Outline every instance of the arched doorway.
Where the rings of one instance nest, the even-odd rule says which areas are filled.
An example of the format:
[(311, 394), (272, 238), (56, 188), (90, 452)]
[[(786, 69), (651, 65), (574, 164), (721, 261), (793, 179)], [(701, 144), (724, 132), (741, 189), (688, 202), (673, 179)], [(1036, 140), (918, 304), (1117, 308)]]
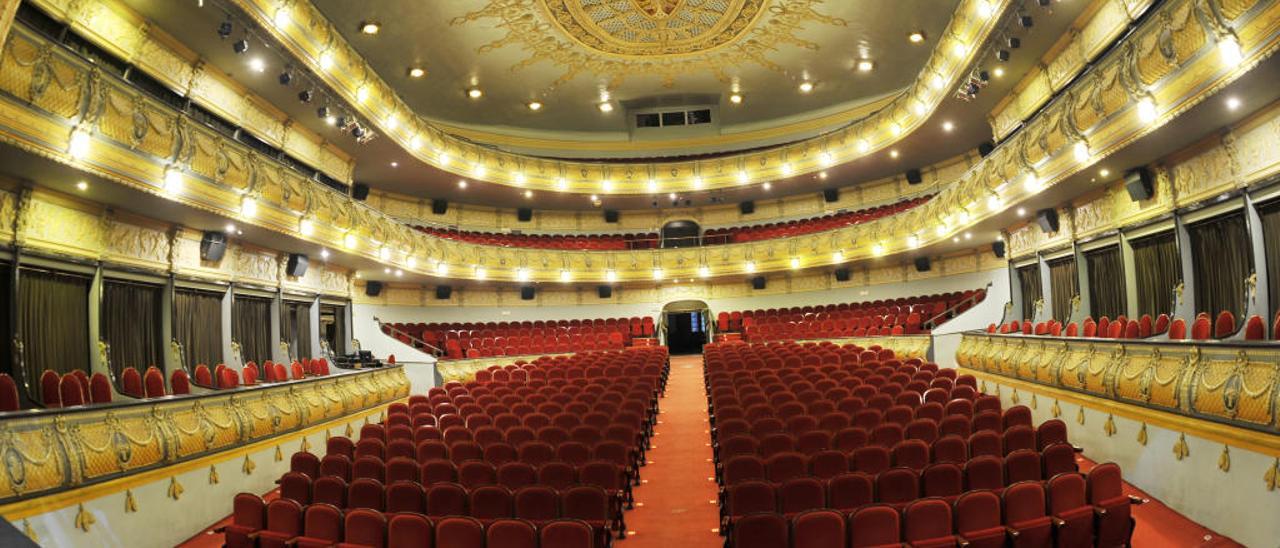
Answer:
[(695, 247), (700, 245), (700, 226), (695, 222), (691, 220), (677, 220), (666, 223), (662, 228), (662, 248), (672, 248)]
[(708, 306), (705, 302), (698, 300), (683, 300), (669, 303), (663, 307), (663, 313), (666, 329), (666, 343), (671, 354), (700, 354), (703, 346), (708, 340), (709, 317), (710, 311)]

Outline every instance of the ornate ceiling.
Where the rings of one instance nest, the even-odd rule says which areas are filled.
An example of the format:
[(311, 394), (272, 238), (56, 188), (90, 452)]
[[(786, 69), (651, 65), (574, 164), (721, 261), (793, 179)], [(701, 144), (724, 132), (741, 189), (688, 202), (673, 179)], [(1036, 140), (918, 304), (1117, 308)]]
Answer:
[[(839, 123), (865, 116), (916, 80), (960, 2), (956, 0), (545, 0), (453, 0), (426, 8), (415, 0), (389, 0), (373, 3), (338, 0), (314, 0), (315, 5), (372, 68), (418, 113), (468, 139), (551, 156), (568, 154), (578, 141), (616, 142), (616, 152), (598, 146), (588, 154), (598, 157), (635, 152), (623, 109), (605, 115), (595, 107), (604, 93), (619, 106), (631, 108), (671, 104), (711, 105), (722, 136), (733, 135), (733, 140), (697, 152), (718, 152), (806, 137), (834, 125), (831, 115), (842, 114)], [(691, 128), (681, 128), (657, 139), (673, 145), (644, 144), (656, 154), (681, 154)], [(378, 35), (361, 34), (362, 22), (381, 22)], [(906, 35), (919, 29), (932, 39), (910, 45)], [(419, 80), (406, 76), (408, 66), (424, 67), (428, 74)], [(483, 90), (483, 97), (474, 101), (463, 92), (472, 85)], [(856, 72), (857, 61), (873, 60), (874, 71)], [(816, 83), (811, 94), (797, 92), (798, 85), (805, 80)], [(741, 105), (730, 104), (728, 97), (736, 89), (746, 98)], [(525, 105), (535, 99), (544, 107), (533, 113)]]

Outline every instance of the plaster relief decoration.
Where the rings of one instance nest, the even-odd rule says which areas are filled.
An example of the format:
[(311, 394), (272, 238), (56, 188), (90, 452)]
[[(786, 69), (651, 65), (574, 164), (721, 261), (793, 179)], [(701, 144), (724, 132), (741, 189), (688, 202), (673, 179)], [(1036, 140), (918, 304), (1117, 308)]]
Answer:
[(768, 55), (784, 45), (818, 51), (818, 44), (800, 38), (796, 32), (807, 23), (846, 27), (846, 20), (824, 14), (817, 6), (824, 0), (791, 0), (785, 3), (768, 0), (491, 0), (485, 7), (453, 19), (450, 24), (463, 25), (496, 19), (507, 35), (480, 47), (481, 54), (514, 44), (528, 52), (528, 57), (511, 68), (513, 72), (545, 60), (564, 70), (548, 87), (555, 88), (586, 72), (614, 86), (631, 76), (657, 76), (665, 87), (672, 87), (677, 77), (689, 74), (708, 73), (725, 83), (731, 80), (725, 68), (752, 63), (783, 74), (786, 68), (769, 60)]

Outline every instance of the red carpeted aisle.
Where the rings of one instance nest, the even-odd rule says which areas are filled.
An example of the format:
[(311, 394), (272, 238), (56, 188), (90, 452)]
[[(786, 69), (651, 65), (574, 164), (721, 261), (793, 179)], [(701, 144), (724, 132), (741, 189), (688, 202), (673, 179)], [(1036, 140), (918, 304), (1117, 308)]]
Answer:
[(639, 506), (626, 514), (627, 526), (634, 534), (616, 546), (620, 548), (715, 548), (722, 546), (722, 539), (715, 530), (718, 526), (717, 490), (711, 452), (706, 398), (701, 356), (673, 356), (671, 360), (671, 370), (665, 397), (660, 402), (661, 411), (653, 442), (656, 447), (648, 452), (649, 464), (640, 470), (644, 483), (634, 491)]

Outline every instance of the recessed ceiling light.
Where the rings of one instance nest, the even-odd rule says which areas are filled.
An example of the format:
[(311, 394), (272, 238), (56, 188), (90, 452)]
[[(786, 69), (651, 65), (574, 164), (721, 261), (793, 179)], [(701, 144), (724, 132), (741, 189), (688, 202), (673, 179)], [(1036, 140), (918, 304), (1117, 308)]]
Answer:
[(391, 273), (391, 269), (388, 267), (384, 267), (384, 274), (389, 274)]
[(526, 104), (527, 108), (532, 111), (538, 111), (543, 107), (543, 103), (536, 101), (531, 101)]
[(809, 81), (804, 81), (799, 84), (799, 88), (798, 88), (801, 93), (810, 93), (814, 88), (814, 84)]
[(958, 243), (959, 241), (959, 237), (957, 236), (958, 237), (953, 237), (952, 240), (953, 243)]
[(611, 102), (606, 101), (598, 104), (598, 108), (601, 112), (606, 113), (612, 112), (614, 108)]
[(1232, 96), (1227, 98), (1226, 105), (1229, 110), (1234, 110), (1238, 109), (1241, 105), (1241, 100), (1237, 97)]
[(373, 21), (366, 21), (361, 23), (360, 32), (367, 35), (375, 35), (379, 33), (381, 27), (380, 23)]
[(426, 75), (426, 70), (423, 68), (414, 66), (408, 69), (408, 76), (415, 79), (421, 78)]
[(766, 182), (762, 185), (763, 189), (767, 191), (771, 189), (772, 185), (771, 186), (771, 182)]
[(915, 31), (908, 34), (908, 39), (910, 43), (916, 44), (921, 43), (925, 41), (926, 37), (923, 31)]
[(81, 191), (86, 191), (88, 188), (88, 183), (85, 181), (80, 181), (76, 183), (76, 188)]
[(235, 225), (232, 223), (228, 223), (225, 228), (225, 232), (228, 233), (235, 233), (237, 229)]
[(828, 174), (826, 171), (823, 171), (819, 172), (818, 177), (820, 179), (825, 180), (828, 178)]
[(858, 61), (856, 65), (856, 69), (860, 72), (871, 72), (874, 68), (874, 62), (867, 59), (863, 59)]
[(674, 193), (670, 193), (668, 197), (669, 197), (669, 199), (674, 201), (675, 200), (677, 199), (677, 195)]
[(322, 249), (320, 253), (321, 257), (325, 259), (329, 258), (330, 254), (330, 252), (326, 249)]
[(734, 93), (729, 96), (729, 101), (734, 104), (741, 104), (743, 101), (743, 96), (738, 93)]
[(459, 180), (457, 184), (460, 189), (464, 189), (467, 188), (468, 184), (469, 183), (465, 180)]
[(889, 153), (891, 158), (898, 158), (899, 156), (899, 152), (895, 149), (889, 151)]
[(995, 77), (999, 78), (1004, 76), (1005, 72), (1003, 68), (1001, 67), (995, 67), (992, 72)]
[(972, 234), (971, 232), (967, 232), (963, 235), (966, 240), (970, 240), (972, 238)]
[(1110, 175), (1110, 171), (1104, 168), (1099, 171), (1100, 176), (1104, 177), (1108, 177)]
[(261, 73), (266, 71), (266, 63), (262, 58), (258, 57), (253, 57), (249, 62), (249, 66), (253, 71)]
[(472, 87), (466, 90), (467, 96), (472, 99), (478, 99), (483, 96), (483, 92), (480, 88), (476, 87)]
[(943, 130), (949, 132), (951, 132), (954, 128), (954, 124), (950, 121), (944, 121), (942, 125)]
[(524, 196), (526, 199), (531, 198), (532, 198), (533, 194), (531, 190), (525, 190), (524, 192)]
[(1020, 217), (1022, 217), (1026, 215), (1026, 209), (1022, 207), (1019, 207), (1016, 212), (1016, 214)]
[(394, 161), (390, 162), (390, 167), (395, 168), (399, 166), (398, 162)]

